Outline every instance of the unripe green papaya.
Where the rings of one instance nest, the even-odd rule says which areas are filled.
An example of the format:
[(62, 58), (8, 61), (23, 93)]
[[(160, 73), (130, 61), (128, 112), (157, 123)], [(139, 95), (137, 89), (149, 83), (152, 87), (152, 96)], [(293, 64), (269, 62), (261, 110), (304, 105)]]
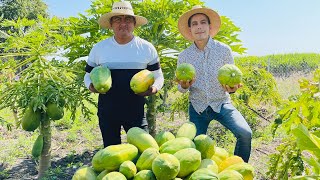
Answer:
[(106, 93), (111, 88), (112, 84), (111, 71), (106, 67), (102, 66), (98, 66), (94, 68), (93, 68), (90, 74), (90, 78), (95, 89), (100, 93)]
[(33, 111), (34, 110), (30, 107), (28, 107), (21, 121), (22, 128), (27, 131), (33, 131), (39, 127), (41, 118), (41, 112), (39, 110)]
[(196, 71), (193, 65), (188, 63), (182, 63), (178, 65), (176, 70), (175, 73), (177, 80), (188, 81), (190, 81), (195, 78), (196, 74)]
[(136, 164), (136, 166), (139, 171), (144, 170), (152, 170), (152, 163), (155, 158), (160, 154), (158, 149), (154, 148), (149, 148), (144, 151), (143, 152), (139, 158)]
[(58, 106), (56, 103), (48, 102), (46, 106), (47, 107), (46, 112), (49, 118), (53, 120), (57, 120), (61, 119), (64, 115), (64, 111), (63, 107)]
[(182, 137), (186, 137), (190, 139), (191, 140), (193, 140), (194, 139), (196, 135), (196, 130), (197, 132), (195, 124), (192, 122), (187, 122), (183, 124), (178, 130), (176, 134), (176, 138)]
[(44, 140), (43, 142), (43, 135), (39, 135), (34, 143), (32, 150), (32, 156), (36, 158), (40, 156), (42, 152)]

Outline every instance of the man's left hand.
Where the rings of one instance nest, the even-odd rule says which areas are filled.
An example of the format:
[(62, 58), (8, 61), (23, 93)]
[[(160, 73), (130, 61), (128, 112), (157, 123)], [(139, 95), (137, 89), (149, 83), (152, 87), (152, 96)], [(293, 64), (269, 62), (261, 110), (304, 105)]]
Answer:
[(237, 91), (237, 89), (241, 88), (242, 86), (242, 84), (238, 84), (233, 87), (232, 88), (227, 85), (222, 85), (222, 86), (226, 92), (231, 93), (233, 93)]
[(149, 96), (157, 93), (157, 89), (155, 87), (151, 86), (150, 86), (148, 90), (144, 92), (140, 93), (139, 93), (136, 95), (143, 96)]

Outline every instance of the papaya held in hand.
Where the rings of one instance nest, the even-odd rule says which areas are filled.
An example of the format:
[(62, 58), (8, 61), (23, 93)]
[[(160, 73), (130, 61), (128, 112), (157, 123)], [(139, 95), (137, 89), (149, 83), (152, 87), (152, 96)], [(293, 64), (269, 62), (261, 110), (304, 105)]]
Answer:
[(183, 63), (178, 65), (176, 71), (175, 70), (176, 79), (179, 81), (191, 81), (195, 78), (196, 72), (196, 71), (193, 65), (188, 63)]
[(227, 85), (231, 88), (235, 87), (235, 85), (237, 85), (241, 83), (242, 81), (242, 73), (238, 67), (233, 64), (225, 64), (225, 65), (221, 67), (218, 71), (218, 81), (223, 85)]
[(130, 84), (130, 86), (134, 93), (137, 94), (142, 93), (147, 91), (152, 84), (153, 86), (154, 80), (155, 82), (154, 74), (150, 71), (145, 69), (145, 70), (140, 71), (134, 75), (131, 79)]
[(111, 88), (112, 84), (111, 71), (106, 67), (102, 66), (98, 66), (94, 68), (93, 68), (90, 74), (90, 78), (95, 89), (100, 93), (106, 93)]

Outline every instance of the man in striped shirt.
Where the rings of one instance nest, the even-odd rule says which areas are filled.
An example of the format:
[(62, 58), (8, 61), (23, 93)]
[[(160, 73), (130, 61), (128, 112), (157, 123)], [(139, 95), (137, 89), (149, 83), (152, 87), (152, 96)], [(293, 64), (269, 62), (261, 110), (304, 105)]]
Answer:
[[(90, 73), (93, 68), (100, 65), (108, 67), (111, 71), (112, 83), (111, 89), (105, 94), (99, 94), (98, 105), (98, 112), (99, 124), (103, 139), (104, 147), (121, 143), (120, 132), (122, 126), (127, 131), (132, 127), (140, 127), (148, 132), (148, 126), (144, 112), (145, 96), (155, 95), (162, 87), (164, 80), (157, 52), (153, 45), (145, 40), (133, 35), (133, 29), (147, 23), (147, 19), (141, 16), (134, 15), (131, 5), (127, 0), (122, 2), (115, 2), (111, 12), (104, 14), (99, 20), (99, 25), (103, 28), (108, 28), (113, 30), (115, 35), (96, 44), (92, 49), (87, 60), (86, 71), (84, 81), (87, 88), (92, 92), (98, 93), (90, 81)], [(145, 92), (135, 94), (130, 87), (130, 81), (132, 76), (143, 69), (147, 69), (154, 73), (155, 79), (154, 84)]]

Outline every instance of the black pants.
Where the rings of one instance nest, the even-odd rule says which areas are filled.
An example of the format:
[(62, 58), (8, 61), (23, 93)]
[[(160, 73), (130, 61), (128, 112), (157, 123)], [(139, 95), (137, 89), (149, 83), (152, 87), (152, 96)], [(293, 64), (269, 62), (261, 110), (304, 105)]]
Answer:
[[(128, 101), (125, 103), (122, 101), (116, 101), (117, 102), (121, 102), (120, 104), (114, 103), (110, 103), (115, 101), (102, 101), (105, 103), (99, 103), (98, 108), (98, 112), (99, 124), (103, 140), (104, 148), (110, 145), (121, 144), (121, 125), (127, 133), (130, 128), (135, 127), (140, 127), (148, 132), (148, 124), (144, 114), (144, 97), (143, 101)], [(99, 101), (101, 100), (99, 97)]]

